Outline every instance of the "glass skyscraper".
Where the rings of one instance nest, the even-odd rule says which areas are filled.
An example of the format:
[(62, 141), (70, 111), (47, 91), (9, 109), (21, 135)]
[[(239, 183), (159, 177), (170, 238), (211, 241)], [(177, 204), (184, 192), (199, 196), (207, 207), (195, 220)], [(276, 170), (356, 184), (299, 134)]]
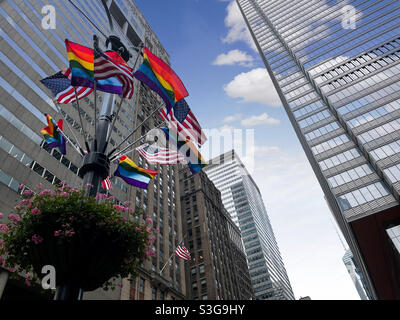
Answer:
[[(133, 56), (128, 63), (133, 68), (138, 53), (131, 47), (142, 43), (165, 62), (169, 64), (169, 56), (143, 15), (132, 0), (103, 0), (99, 1), (85, 0), (64, 1), (58, 0), (0, 1), (0, 210), (6, 219), (19, 198), (19, 184), (23, 183), (28, 188), (33, 189), (35, 185), (42, 184), (44, 188), (51, 189), (63, 180), (73, 187), (82, 188), (82, 180), (78, 175), (82, 159), (74, 148), (67, 144), (67, 155), (63, 155), (56, 149), (49, 149), (39, 131), (47, 125), (44, 113), (48, 113), (57, 121), (64, 118), (64, 134), (74, 142), (84, 146), (77, 104), (57, 105), (51, 99), (51, 93), (39, 81), (69, 66), (64, 42), (66, 38), (72, 41), (93, 48), (93, 34), (98, 35), (100, 48), (106, 49), (105, 39), (112, 34), (118, 36)], [(136, 153), (130, 158), (141, 167), (157, 170), (158, 174), (145, 190), (131, 187), (121, 180), (112, 178), (113, 186), (109, 193), (120, 202), (131, 201), (133, 208), (142, 207), (160, 230), (153, 248), (155, 255), (150, 261), (145, 261), (135, 282), (131, 284), (126, 279), (122, 280), (122, 289), (117, 285), (115, 291), (106, 293), (100, 290), (84, 294), (84, 299), (184, 299), (186, 290), (183, 260), (172, 257), (168, 268), (160, 275), (160, 270), (174, 251), (182, 237), (182, 231), (179, 189), (179, 179), (177, 166), (155, 166), (148, 163)], [(111, 149), (118, 144), (160, 104), (158, 96), (135, 79), (135, 91), (132, 99), (125, 99), (115, 122), (110, 141)], [(92, 142), (94, 135), (94, 93), (80, 100), (81, 116), (88, 140)], [(120, 97), (97, 92), (98, 118), (108, 104), (108, 99), (113, 99), (114, 106), (120, 103)], [(150, 119), (128, 141), (132, 142), (153, 127), (154, 119)], [(55, 25), (49, 23), (50, 9), (54, 9)], [(11, 278), (6, 286), (15, 287), (19, 287)], [(0, 280), (8, 272), (0, 267)], [(135, 70), (142, 62), (140, 55)], [(115, 165), (111, 165), (111, 176), (115, 170)], [(114, 27), (110, 31), (110, 21)]]
[(400, 2), (395, 0), (358, 0), (354, 1), (324, 0), (305, 1), (301, 0), (237, 0), (238, 5), (290, 120), (325, 194), (337, 222), (351, 249), (374, 299), (400, 299), (399, 253), (393, 246), (386, 230), (400, 224), (399, 192), (400, 183)]
[(369, 294), (366, 287), (364, 283), (363, 276), (360, 272), (358, 267), (356, 265), (355, 261), (354, 261), (352, 252), (348, 249), (347, 249), (342, 259), (351, 278), (362, 301), (363, 300), (369, 300)]
[(294, 296), (279, 250), (259, 189), (254, 181), (235, 152), (232, 150), (210, 160), (208, 166), (203, 169), (207, 175), (221, 193), (222, 203), (234, 222), (240, 228), (243, 244), (245, 249), (252, 285), (256, 299), (263, 300), (295, 300)]

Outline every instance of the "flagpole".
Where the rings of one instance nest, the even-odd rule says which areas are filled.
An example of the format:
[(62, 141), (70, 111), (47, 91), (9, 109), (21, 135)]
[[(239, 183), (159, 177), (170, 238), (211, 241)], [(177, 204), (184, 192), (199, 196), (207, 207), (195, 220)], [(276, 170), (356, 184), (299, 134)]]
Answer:
[(117, 118), (124, 99), (123, 95), (122, 97), (121, 95), (121, 100), (117, 108), (117, 110), (113, 120), (110, 128), (109, 131), (108, 137), (104, 146), (103, 151), (104, 152), (105, 152), (108, 145), (110, 138), (111, 140), (112, 131), (113, 129)]
[(80, 107), (77, 93), (76, 88), (75, 86), (74, 89), (74, 90), (76, 101), (75, 101), (77, 105), (80, 122), (84, 136), (84, 141), (88, 154), (90, 151), (90, 149), (87, 141), (86, 140), (86, 132), (84, 128), (81, 114), (81, 110)]
[(140, 128), (143, 124), (144, 123), (149, 119), (158, 111), (163, 107), (163, 104), (160, 105), (160, 106), (155, 109), (152, 113), (139, 124), (126, 138), (111, 151), (107, 156), (109, 157), (124, 143)]
[(97, 115), (97, 93), (96, 95), (97, 89), (97, 82), (98, 81), (94, 80), (94, 150), (97, 151)]
[[(173, 255), (175, 254), (176, 250), (177, 249), (175, 249), (167, 261), (164, 265), (162, 269), (161, 269), (159, 273), (161, 277), (162, 273), (162, 272), (166, 266), (169, 262)], [(187, 231), (184, 236), (182, 238), (181, 242), (183, 241), (187, 234)]]
[(61, 130), (62, 129), (57, 128), (57, 130), (71, 145), (77, 152), (83, 156), (84, 155), (83, 153), (81, 154), (80, 150), (75, 146), (77, 145), (74, 145), (67, 135), (64, 134)]
[(77, 144), (79, 148), (78, 150), (74, 144), (74, 146), (77, 151), (83, 156), (84, 154), (83, 150), (77, 138), (69, 124), (65, 117), (61, 111), (61, 108), (56, 100), (53, 100), (57, 108), (58, 112), (62, 117), (67, 125), (67, 126), (71, 132), (76, 141)]
[[(129, 153), (134, 151), (136, 149), (129, 150), (131, 151), (126, 152), (124, 151), (131, 147), (136, 143), (146, 136), (148, 134), (146, 133), (140, 137), (123, 149), (115, 154), (115, 155), (109, 160), (112, 161), (118, 158), (121, 154), (125, 152), (125, 154)], [(151, 129), (151, 130), (157, 128), (161, 127), (164, 123), (161, 123), (161, 124)]]

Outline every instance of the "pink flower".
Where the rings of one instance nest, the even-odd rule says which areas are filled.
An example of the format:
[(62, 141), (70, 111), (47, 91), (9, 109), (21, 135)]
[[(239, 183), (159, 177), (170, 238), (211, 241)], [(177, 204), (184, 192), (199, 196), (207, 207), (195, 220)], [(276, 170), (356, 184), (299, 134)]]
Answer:
[(41, 215), (41, 211), (36, 207), (32, 209), (32, 214), (36, 216), (37, 216)]
[(36, 184), (35, 189), (40, 190), (43, 188), (42, 184), (38, 184), (40, 185), (37, 185)]
[(42, 196), (42, 195), (46, 196), (44, 195), (49, 195), (53, 192), (51, 190), (47, 189), (46, 189), (42, 191), (38, 194)]
[(0, 224), (0, 230), (1, 230), (5, 233), (7, 233), (9, 231), (9, 227), (8, 226), (4, 224)]
[(153, 220), (149, 217), (147, 217), (145, 221), (147, 221), (145, 222), (151, 225), (153, 224)]
[(71, 195), (70, 194), (66, 192), (64, 192), (60, 193), (60, 196), (63, 197), (67, 198)]
[(130, 206), (131, 202), (129, 201), (125, 201), (124, 203), (123, 201), (123, 206), (128, 207)]
[(151, 228), (149, 227), (147, 227), (146, 230), (148, 233), (151, 233)]
[(159, 227), (156, 227), (155, 232), (157, 233), (161, 232), (160, 231)]
[(117, 210), (121, 212), (123, 212), (124, 211), (124, 207), (123, 207), (119, 205), (115, 204), (113, 207)]
[(40, 236), (36, 234), (35, 233), (32, 237), (32, 241), (36, 244), (40, 244), (43, 240), (44, 239)]
[(0, 219), (4, 218), (3, 217), (3, 213), (0, 213)]
[(154, 243), (156, 239), (155, 236), (152, 236), (150, 240), (152, 244), (153, 243)]
[(20, 221), (20, 217), (18, 215), (14, 214), (11, 214), (8, 216), (9, 220), (13, 221), (14, 223), (18, 223)]
[(133, 260), (134, 259), (130, 259), (124, 258), (124, 263), (126, 264), (130, 264)]
[(71, 222), (75, 220), (75, 217), (73, 216), (72, 215), (69, 219)]
[(88, 187), (92, 188), (93, 186), (93, 184), (91, 184), (87, 183), (86, 185), (85, 183), (85, 187), (90, 188)]
[(18, 187), (18, 189), (23, 189), (24, 188), (24, 184), (21, 183)]
[(4, 241), (0, 240), (0, 248), (4, 243)]
[(135, 231), (139, 232), (137, 231), (141, 231), (142, 230), (138, 227), (136, 227), (135, 230)]
[(54, 236), (57, 237), (58, 237), (63, 234), (63, 231), (62, 230), (58, 230), (54, 232)]
[(28, 271), (25, 276), (27, 277), (25, 278), (29, 278), (31, 275), (30, 271), (29, 273)]
[(72, 237), (75, 233), (76, 232), (72, 231), (67, 230), (66, 232), (65, 230), (65, 236), (67, 236)]
[(119, 287), (122, 288), (123, 288), (123, 284), (120, 284)]
[(25, 278), (25, 283), (27, 286), (31, 286), (31, 284), (30, 280), (26, 279)]
[(34, 193), (30, 190), (25, 190), (23, 193), (23, 195), (25, 195), (29, 196), (33, 194)]
[(19, 210), (22, 208), (18, 205), (16, 206), (14, 206), (14, 210)]
[(123, 217), (122, 220), (124, 223), (125, 221), (126, 223), (127, 219)]

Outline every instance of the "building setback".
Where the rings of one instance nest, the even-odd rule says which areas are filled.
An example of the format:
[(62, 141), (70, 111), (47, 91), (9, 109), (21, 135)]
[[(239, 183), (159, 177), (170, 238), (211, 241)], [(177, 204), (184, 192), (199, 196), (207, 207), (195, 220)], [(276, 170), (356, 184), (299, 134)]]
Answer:
[(180, 170), (180, 188), (185, 248), (191, 253), (192, 260), (186, 262), (186, 276), (187, 298), (197, 300), (245, 300), (254, 299), (249, 273), (238, 227), (232, 221), (221, 201), (221, 194), (203, 171), (193, 175), (187, 167)]
[(292, 290), (267, 213), (259, 189), (239, 158), (235, 152), (232, 150), (210, 160), (210, 164), (203, 170), (215, 185), (221, 193), (223, 205), (232, 218), (236, 225), (240, 228), (253, 288), (256, 298), (262, 300), (266, 299), (273, 300), (294, 300), (294, 296)]
[(398, 226), (400, 222), (399, 194), (400, 190), (400, 36), (400, 5), (398, 1), (307, 1), (237, 0), (238, 5), (290, 120), (321, 186), (338, 224), (363, 275), (373, 299), (400, 299), (399, 253), (385, 230)]
[[(17, 1), (0, 1), (0, 195), (0, 211), (7, 216), (19, 198), (18, 186), (21, 182), (31, 189), (41, 183), (46, 188), (52, 189), (55, 184), (65, 181), (73, 187), (81, 187), (82, 179), (77, 175), (83, 160), (69, 144), (64, 157), (55, 149), (49, 150), (44, 142), (40, 130), (47, 125), (44, 113), (49, 113), (56, 121), (64, 116), (64, 133), (74, 142), (76, 136), (82, 147), (81, 128), (76, 104), (61, 104), (61, 110), (51, 101), (50, 92), (38, 81), (68, 67), (64, 38), (89, 47), (93, 46), (92, 35), (97, 34), (101, 48), (105, 48), (105, 35), (118, 35), (132, 54), (129, 65), (133, 67), (137, 54), (131, 47), (143, 42), (155, 54), (169, 64), (169, 56), (132, 0), (93, 1), (79, 0), (73, 2), (81, 11), (68, 1), (53, 0), (47, 1), (35, 0)], [(161, 229), (153, 249), (156, 253), (152, 260), (143, 264), (138, 278), (132, 286), (126, 281), (122, 280), (122, 289), (117, 285), (115, 291), (105, 292), (100, 290), (84, 293), (84, 299), (185, 299), (184, 262), (172, 258), (172, 265), (159, 276), (159, 271), (175, 248), (182, 234), (178, 171), (176, 166), (152, 166), (135, 154), (131, 157), (140, 166), (160, 171), (146, 190), (131, 187), (119, 179), (112, 178), (113, 187), (110, 193), (120, 202), (131, 201), (133, 208), (141, 207), (154, 221), (154, 225)], [(132, 99), (123, 101), (110, 141), (111, 148), (121, 141), (156, 107), (160, 106), (160, 99), (135, 79), (135, 92)], [(90, 142), (94, 138), (94, 100), (92, 94), (80, 101), (83, 121)], [(56, 11), (56, 29), (42, 29), (42, 8), (46, 5), (52, 5)], [(98, 118), (103, 112), (111, 98), (115, 105), (120, 103), (120, 97), (97, 92)], [(156, 120), (152, 119), (127, 141), (132, 142), (153, 126)], [(5, 292), (17, 292), (18, 284), (10, 280), (6, 286)], [(115, 30), (110, 32), (107, 12), (103, 5), (107, 6)], [(136, 68), (141, 64), (143, 58), (139, 57)], [(112, 164), (111, 174), (116, 170)]]

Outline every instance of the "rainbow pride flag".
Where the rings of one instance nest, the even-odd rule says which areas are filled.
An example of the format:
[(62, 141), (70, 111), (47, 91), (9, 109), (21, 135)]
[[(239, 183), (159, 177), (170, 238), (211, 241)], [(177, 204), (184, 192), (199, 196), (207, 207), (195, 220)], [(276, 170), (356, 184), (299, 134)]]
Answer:
[(44, 136), (45, 140), (48, 145), (50, 149), (57, 147), (58, 147), (60, 151), (64, 156), (66, 153), (66, 143), (65, 139), (61, 133), (63, 126), (63, 121), (64, 120), (60, 119), (57, 124), (55, 122), (49, 114), (46, 114), (47, 122), (48, 122), (48, 126), (42, 129), (41, 132)]
[(207, 164), (205, 160), (191, 140), (182, 140), (176, 131), (169, 127), (169, 128), (164, 127), (160, 129), (165, 133), (165, 137), (168, 142), (168, 146), (173, 149), (175, 149), (181, 153), (184, 157), (192, 174), (194, 174), (202, 170)]
[(119, 158), (119, 164), (113, 176), (117, 176), (121, 178), (130, 185), (145, 189), (151, 180), (151, 179), (155, 177), (158, 172), (156, 171), (146, 169), (138, 167), (131, 159), (124, 155)]
[[(65, 42), (71, 73), (71, 85), (75, 87), (79, 86), (83, 87), (94, 88), (94, 78), (96, 70), (95, 65), (94, 50), (79, 44), (70, 41), (66, 38)], [(100, 91), (116, 94), (122, 94), (123, 85), (121, 83), (116, 77), (111, 77), (105, 79), (97, 80), (96, 89)]]
[(188, 93), (181, 80), (168, 65), (152, 53), (145, 47), (143, 49), (143, 56), (144, 60), (142, 64), (134, 74), (135, 78), (144, 83), (152, 90), (159, 94), (165, 103), (168, 113), (172, 108), (176, 102), (188, 96)]

